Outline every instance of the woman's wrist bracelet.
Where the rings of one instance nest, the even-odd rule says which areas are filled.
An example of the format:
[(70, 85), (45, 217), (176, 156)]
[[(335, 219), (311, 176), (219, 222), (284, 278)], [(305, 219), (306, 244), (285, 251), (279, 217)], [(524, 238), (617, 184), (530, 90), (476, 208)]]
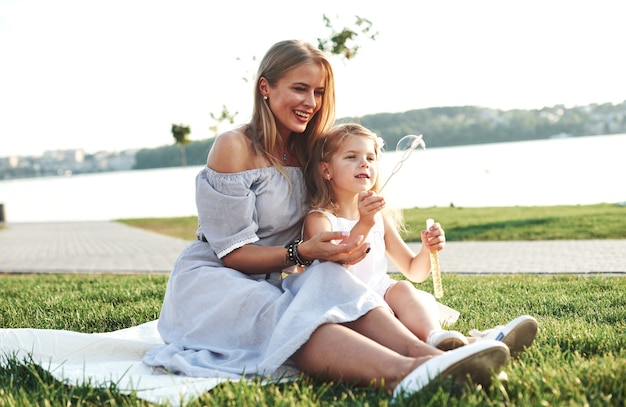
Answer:
[(285, 247), (287, 250), (287, 252), (285, 260), (291, 262), (291, 263), (301, 267), (308, 266), (312, 264), (314, 260), (303, 260), (300, 256), (298, 249), (298, 245), (303, 241), (298, 239), (287, 244)]

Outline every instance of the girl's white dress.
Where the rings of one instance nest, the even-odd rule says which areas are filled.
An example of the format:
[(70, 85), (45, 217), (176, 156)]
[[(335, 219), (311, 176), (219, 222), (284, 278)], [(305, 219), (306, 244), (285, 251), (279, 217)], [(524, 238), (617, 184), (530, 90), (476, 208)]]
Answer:
[[(380, 212), (375, 215), (375, 223), (365, 240), (370, 243), (371, 249), (367, 256), (360, 262), (349, 267), (349, 271), (369, 286), (373, 288), (378, 294), (384, 297), (386, 291), (395, 281), (388, 275), (388, 263), (384, 238), (385, 232), (383, 218)], [(358, 220), (351, 220), (337, 216), (325, 210), (314, 210), (317, 212), (324, 214), (331, 224), (332, 231), (350, 231), (356, 224)]]
[[(349, 271), (383, 297), (388, 289), (396, 282), (388, 273), (388, 260), (386, 255), (385, 234), (385, 230), (383, 217), (381, 213), (375, 214), (375, 223), (365, 240), (370, 243), (371, 250), (365, 258), (360, 262), (349, 267)], [(433, 313), (443, 325), (452, 325), (458, 318), (460, 314), (459, 312), (438, 302), (432, 294), (418, 289), (416, 293), (424, 302), (429, 304), (429, 312)], [(356, 224), (358, 220), (351, 220), (337, 216), (325, 210), (314, 210), (325, 215), (331, 224), (332, 231), (344, 230), (347, 231), (351, 230)]]
[(387, 307), (382, 297), (352, 273), (338, 264), (326, 262), (309, 267), (305, 272), (280, 279), (281, 270), (266, 274), (248, 275), (226, 267), (220, 258), (242, 246), (251, 243), (263, 246), (282, 246), (299, 237), (307, 206), (303, 176), (300, 168), (286, 167), (291, 183), (272, 167), (227, 174), (219, 173), (205, 167), (196, 177), (196, 200), (199, 222), (198, 239), (186, 248), (176, 262), (170, 276), (158, 324), (158, 330), (165, 344), (151, 349), (143, 360), (148, 365), (187, 375), (212, 377), (222, 375), (239, 378), (243, 375), (273, 375), (303, 345), (321, 324), (353, 321), (376, 307)]

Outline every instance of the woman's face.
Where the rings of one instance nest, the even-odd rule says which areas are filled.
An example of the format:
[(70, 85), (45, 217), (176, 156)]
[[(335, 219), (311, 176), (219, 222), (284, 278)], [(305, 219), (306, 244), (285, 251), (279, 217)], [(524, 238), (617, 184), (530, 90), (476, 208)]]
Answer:
[[(266, 86), (264, 95), (268, 96), (268, 101), (270, 109), (274, 115), (279, 133), (284, 141), (292, 132), (299, 133), (304, 132), (309, 122), (321, 107), (322, 97), (324, 93), (324, 73), (321, 67), (315, 64), (307, 63), (293, 69), (277, 82), (275, 87)], [(261, 79), (262, 90), (264, 78)]]

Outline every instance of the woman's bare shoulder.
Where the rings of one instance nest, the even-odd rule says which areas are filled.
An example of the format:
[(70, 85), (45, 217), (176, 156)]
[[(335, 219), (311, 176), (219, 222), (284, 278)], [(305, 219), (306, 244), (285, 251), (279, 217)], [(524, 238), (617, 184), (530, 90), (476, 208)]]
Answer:
[(254, 154), (251, 142), (244, 132), (242, 127), (219, 134), (216, 138), (209, 153), (207, 161), (207, 166), (215, 171), (225, 173), (231, 173), (243, 171), (250, 169), (250, 163)]

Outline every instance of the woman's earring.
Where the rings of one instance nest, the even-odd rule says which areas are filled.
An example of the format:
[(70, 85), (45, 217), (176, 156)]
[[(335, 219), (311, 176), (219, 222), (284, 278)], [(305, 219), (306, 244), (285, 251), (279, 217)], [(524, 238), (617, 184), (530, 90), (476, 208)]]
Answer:
[(266, 101), (268, 100), (268, 96), (266, 95), (262, 97), (264, 98), (263, 99)]

